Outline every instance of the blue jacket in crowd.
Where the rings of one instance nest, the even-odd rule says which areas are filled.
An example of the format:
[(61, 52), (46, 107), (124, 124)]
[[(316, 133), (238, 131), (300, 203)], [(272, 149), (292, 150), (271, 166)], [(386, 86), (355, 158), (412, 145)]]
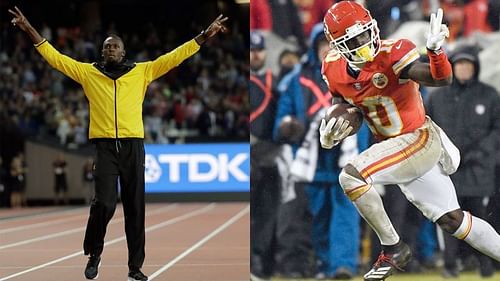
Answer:
[[(318, 58), (318, 42), (324, 35), (321, 23), (312, 30), (310, 39), (311, 45), (307, 55), (307, 61), (303, 63), (301, 67), (296, 69), (282, 79), (278, 88), (282, 93), (278, 103), (275, 124), (273, 134), (275, 140), (280, 140), (279, 132), (278, 128), (283, 118), (288, 115), (292, 116), (299, 120), (305, 127), (305, 132), (309, 130), (309, 125), (315, 115), (322, 107), (317, 104), (322, 99), (330, 104), (331, 95), (325, 82), (323, 81), (321, 71), (321, 62)], [(340, 145), (328, 150), (322, 148), (319, 144), (319, 152), (317, 166), (313, 181), (324, 182), (337, 182), (339, 174), (341, 170), (338, 166), (338, 160), (340, 156)], [(360, 152), (369, 147), (369, 128), (364, 124), (358, 132), (358, 148)], [(301, 141), (292, 144), (294, 154), (301, 145)]]

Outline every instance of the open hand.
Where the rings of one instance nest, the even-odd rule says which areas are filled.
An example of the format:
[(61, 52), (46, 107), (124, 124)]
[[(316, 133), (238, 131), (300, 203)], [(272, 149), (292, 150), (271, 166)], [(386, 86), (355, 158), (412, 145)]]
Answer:
[(349, 125), (349, 121), (341, 117), (336, 118), (331, 118), (327, 123), (325, 119), (322, 119), (319, 130), (320, 136), (320, 142), (322, 147), (326, 149), (330, 149), (335, 146), (341, 141), (348, 136), (353, 129), (353, 127)]
[(225, 21), (227, 21), (228, 17), (224, 17), (224, 19), (222, 14), (221, 14), (212, 22), (204, 32), (206, 34), (207, 38), (209, 38), (215, 35), (220, 31), (224, 32), (223, 33), (227, 32), (227, 28), (224, 24)]
[(444, 43), (445, 39), (449, 36), (449, 32), (448, 27), (444, 24), (442, 24), (443, 14), (443, 10), (439, 7), (437, 14), (433, 13), (431, 14), (429, 31), (427, 35), (427, 42), (426, 47), (431, 50), (439, 50)]
[(10, 9), (8, 10), (14, 17), (11, 21), (11, 22), (14, 26), (18, 26), (20, 29), (26, 32), (30, 26), (30, 24), (29, 22), (20, 10), (19, 10), (16, 5), (14, 8), (16, 10), (14, 11)]

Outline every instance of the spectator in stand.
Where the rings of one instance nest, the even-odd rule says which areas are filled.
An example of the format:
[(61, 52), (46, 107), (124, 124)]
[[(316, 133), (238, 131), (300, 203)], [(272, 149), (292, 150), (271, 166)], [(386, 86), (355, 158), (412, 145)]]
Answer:
[[(465, 210), (469, 210), (473, 215), (486, 219), (486, 211), (485, 198), (490, 198), (495, 190), (495, 170), (497, 146), (500, 136), (500, 97), (494, 88), (478, 80), (480, 68), (477, 50), (473, 47), (465, 47), (456, 51), (450, 58), (453, 68), (453, 81), (451, 85), (437, 90), (430, 95), (427, 104), (426, 111), (438, 125), (446, 131), (450, 138), (460, 150), (461, 158), (460, 166), (455, 174), (450, 176), (455, 185), (459, 203)], [(445, 267), (443, 273), (444, 277), (458, 277), (458, 270), (457, 257), (464, 257), (463, 253), (457, 252), (461, 241), (453, 238), (450, 234), (444, 233), (445, 241)], [(491, 259), (487, 256), (475, 251), (480, 261), (480, 275), (488, 278), (494, 274)]]
[(293, 68), (299, 68), (300, 66), (300, 58), (299, 56), (296, 52), (286, 49), (279, 55), (279, 60), (280, 70), (278, 76), (278, 80), (279, 82), (283, 78), (289, 73), (295, 69)]
[[(316, 261), (316, 279), (351, 279), (357, 272), (360, 232), (359, 227), (360, 219), (355, 207), (344, 193), (338, 181), (338, 175), (349, 159), (355, 156), (368, 147), (368, 126), (363, 126), (356, 135), (346, 139), (334, 149), (328, 150), (319, 147), (318, 138), (318, 131), (320, 119), (325, 116), (325, 111), (331, 104), (331, 97), (326, 84), (323, 80), (321, 69), (322, 62), (329, 53), (330, 47), (323, 31), (323, 24), (317, 24), (312, 30), (310, 38), (310, 48), (308, 52), (307, 61), (303, 63), (300, 72), (288, 74), (293, 76), (278, 102), (274, 133), (275, 139), (293, 145), (294, 157), (290, 168), (296, 191), (298, 195), (294, 204), (293, 220), (295, 227), (310, 231), (306, 233), (307, 239), (312, 242)], [(296, 270), (304, 270), (304, 266), (307, 262), (305, 254), (286, 257)], [(290, 124), (290, 119), (300, 123), (305, 127), (305, 134), (297, 130), (291, 130), (295, 136), (290, 138), (286, 132)], [(307, 221), (301, 221), (302, 217), (297, 215), (308, 212), (312, 215), (312, 225)], [(301, 276), (295, 277), (307, 277), (303, 271)]]
[(250, 6), (250, 31), (257, 30), (261, 32), (271, 31), (273, 25), (271, 12), (268, 0), (253, 0)]
[[(494, 6), (489, 5), (488, 0), (470, 0), (466, 1), (460, 0), (441, 0), (440, 4), (444, 11), (445, 18), (444, 20), (448, 23), (450, 35), (449, 42), (452, 42), (461, 37), (467, 37), (477, 31), (482, 32), (491, 32), (493, 29), (490, 23), (490, 19), (489, 8)], [(424, 8), (424, 14), (428, 15), (432, 12), (430, 4), (431, 0), (427, 0), (423, 2)], [(498, 21), (498, 13), (496, 16)]]
[(263, 35), (258, 32), (250, 32), (250, 62), (251, 72), (250, 76), (251, 112), (250, 116), (251, 174), (250, 192), (251, 198), (251, 219), (250, 238), (252, 242), (251, 246), (250, 261), (251, 281), (266, 280), (272, 276), (276, 270), (275, 256), (276, 258), (277, 241), (276, 237), (277, 229), (278, 209), (283, 180), (281, 177), (278, 165), (278, 157), (282, 147), (272, 140), (273, 123), (267, 121), (274, 119), (276, 111), (276, 105), (279, 95), (276, 89), (276, 78), (272, 75), (271, 70), (265, 67), (267, 52)]
[(54, 178), (55, 198), (55, 204), (58, 205), (62, 203), (66, 205), (68, 202), (67, 194), (68, 188), (66, 173), (66, 168), (67, 164), (64, 157), (64, 153), (59, 153), (57, 157), (53, 163)]
[(22, 206), (22, 195), (24, 184), (24, 180), (25, 180), (24, 176), (22, 160), (19, 156), (15, 156), (12, 160), (10, 167), (10, 177), (9, 181), (10, 199), (10, 204), (12, 208), (18, 208)]
[(20, 193), (21, 197), (21, 202), (22, 206), (27, 206), (27, 201), (25, 193), (26, 191), (27, 181), (26, 183), (28, 170), (27, 164), (25, 158), (24, 152), (23, 151), (19, 151), (16, 157), (19, 158), (20, 163), (21, 167), (21, 174), (23, 179), (22, 181)]
[[(306, 39), (304, 34), (303, 29), (298, 10), (293, 0), (268, 0), (271, 10), (273, 25), (273, 32), (277, 35), (290, 43), (291, 43), (299, 47), (299, 53), (303, 54), (307, 50)], [(254, 4), (252, 2), (251, 6)]]
[(475, 32), (491, 32), (492, 28), (488, 21), (488, 15), (489, 11), (488, 0), (471, 0), (463, 6), (464, 13), (464, 17), (463, 36), (467, 37), (468, 36)]
[(323, 18), (328, 9), (337, 1), (333, 0), (294, 0), (294, 2), (297, 7), (299, 14), (303, 27), (304, 35), (306, 38), (310, 37), (311, 32), (313, 28), (317, 23), (322, 22)]

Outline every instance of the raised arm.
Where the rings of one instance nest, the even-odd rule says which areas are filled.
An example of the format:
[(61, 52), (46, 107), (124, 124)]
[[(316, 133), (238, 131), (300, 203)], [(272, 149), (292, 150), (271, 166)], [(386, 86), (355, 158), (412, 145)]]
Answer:
[(204, 30), (192, 40), (189, 41), (178, 47), (172, 51), (167, 53), (148, 63), (146, 71), (146, 75), (149, 81), (152, 81), (167, 73), (169, 71), (197, 52), (202, 44), (207, 40), (221, 31), (226, 33), (227, 29), (223, 23), (229, 19), (221, 14)]
[(441, 48), (444, 43), (446, 37), (448, 37), (449, 33), (447, 26), (442, 23), (443, 13), (442, 9), (438, 9), (437, 14), (431, 13), (429, 33), (427, 35), (427, 53), (429, 57), (429, 63), (424, 63), (415, 61), (402, 71), (401, 78), (408, 78), (420, 83), (425, 86), (445, 86), (451, 84), (452, 80), (452, 68), (446, 55)]
[[(450, 85), (452, 81), (452, 74), (450, 69), (449, 76), (445, 77), (441, 79), (436, 79), (432, 74), (431, 70), (431, 66), (429, 63), (425, 63), (416, 61), (409, 65), (406, 71), (402, 73), (401, 78), (408, 78), (417, 82), (425, 86), (434, 87), (438, 87)], [(450, 64), (446, 60), (445, 64)]]
[(224, 32), (223, 33), (227, 32), (227, 28), (224, 24), (225, 21), (227, 21), (228, 17), (223, 17), (222, 13), (203, 31), (197, 36), (195, 38), (196, 42), (200, 45), (201, 45), (208, 39), (214, 36), (220, 31)]
[(43, 41), (43, 39), (36, 29), (33, 28), (27, 19), (19, 9), (18, 10), (17, 6), (14, 7), (15, 11), (14, 11), (10, 9), (8, 10), (14, 17), (11, 21), (11, 23), (15, 26), (17, 26), (22, 30), (28, 34), (33, 43), (33, 44), (37, 45)]
[(51, 66), (60, 71), (74, 80), (79, 83), (86, 77), (86, 71), (85, 64), (77, 61), (60, 53), (45, 39), (39, 34), (35, 28), (33, 28), (27, 19), (19, 9), (16, 6), (14, 11), (10, 9), (8, 11), (15, 17), (10, 21), (13, 25), (18, 27), (29, 35), (29, 36), (37, 50)]

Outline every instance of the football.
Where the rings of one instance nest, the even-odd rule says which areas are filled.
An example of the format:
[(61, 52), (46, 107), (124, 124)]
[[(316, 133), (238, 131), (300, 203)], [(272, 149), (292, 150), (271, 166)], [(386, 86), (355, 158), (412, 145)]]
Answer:
[(346, 103), (339, 103), (341, 104), (336, 104), (330, 107), (327, 111), (325, 117), (327, 123), (331, 118), (335, 117), (336, 118), (341, 117), (349, 121), (349, 125), (353, 127), (353, 129), (349, 135), (354, 135), (359, 129), (363, 121), (363, 116), (360, 110), (356, 107)]

